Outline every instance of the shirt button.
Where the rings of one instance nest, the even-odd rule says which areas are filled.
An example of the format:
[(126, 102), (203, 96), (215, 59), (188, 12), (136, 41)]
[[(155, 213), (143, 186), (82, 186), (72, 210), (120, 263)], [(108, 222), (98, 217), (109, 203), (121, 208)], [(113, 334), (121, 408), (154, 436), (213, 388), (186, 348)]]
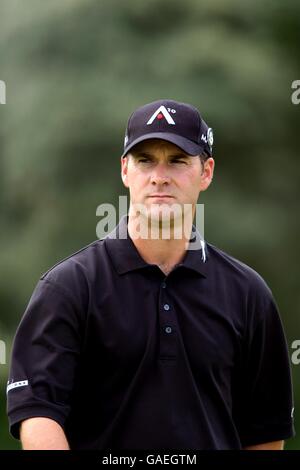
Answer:
[(164, 304), (164, 307), (163, 307), (165, 311), (167, 311), (171, 308), (170, 307), (168, 304)]
[(162, 288), (166, 288), (167, 287), (165, 282), (162, 282), (161, 286)]
[(165, 329), (165, 331), (168, 335), (169, 334), (172, 332), (172, 328), (169, 326), (168, 325)]

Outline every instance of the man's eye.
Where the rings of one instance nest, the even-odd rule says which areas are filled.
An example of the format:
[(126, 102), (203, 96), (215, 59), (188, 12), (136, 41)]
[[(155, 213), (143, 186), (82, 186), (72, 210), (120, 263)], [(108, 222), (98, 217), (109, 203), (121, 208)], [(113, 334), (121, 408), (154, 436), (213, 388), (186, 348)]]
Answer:
[(186, 164), (186, 161), (182, 159), (175, 159), (172, 161), (173, 163)]
[(147, 163), (151, 161), (150, 159), (146, 158), (142, 158), (138, 159), (138, 162), (141, 163)]

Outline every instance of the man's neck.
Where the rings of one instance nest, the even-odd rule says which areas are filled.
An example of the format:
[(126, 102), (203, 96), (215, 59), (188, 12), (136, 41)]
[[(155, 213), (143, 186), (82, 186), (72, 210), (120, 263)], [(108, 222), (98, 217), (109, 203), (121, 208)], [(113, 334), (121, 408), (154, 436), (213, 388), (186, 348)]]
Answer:
[(144, 232), (140, 229), (139, 233), (137, 233), (134, 220), (129, 215), (128, 222), (128, 233), (141, 257), (148, 263), (158, 265), (161, 270), (167, 275), (175, 266), (180, 263), (185, 256), (188, 243), (188, 239), (184, 237), (179, 238), (175, 238), (171, 230), (169, 238), (165, 239), (163, 237), (163, 231), (159, 233), (155, 239), (150, 236), (142, 238), (141, 233), (146, 233), (150, 234), (149, 227), (145, 228)]

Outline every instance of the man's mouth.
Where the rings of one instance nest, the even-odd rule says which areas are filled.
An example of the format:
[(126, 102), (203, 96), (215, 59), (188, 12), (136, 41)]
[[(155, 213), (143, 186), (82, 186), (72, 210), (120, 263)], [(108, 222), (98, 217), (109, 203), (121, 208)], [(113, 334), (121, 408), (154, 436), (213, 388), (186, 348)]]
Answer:
[(168, 199), (175, 198), (172, 196), (167, 194), (161, 193), (163, 194), (156, 193), (154, 194), (149, 195), (149, 198), (153, 198)]

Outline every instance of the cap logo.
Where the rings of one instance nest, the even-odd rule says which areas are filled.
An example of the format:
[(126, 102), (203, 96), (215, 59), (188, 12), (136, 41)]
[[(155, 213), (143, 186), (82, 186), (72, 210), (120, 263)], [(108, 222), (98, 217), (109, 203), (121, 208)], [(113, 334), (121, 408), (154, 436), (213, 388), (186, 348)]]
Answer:
[(203, 141), (211, 147), (212, 147), (214, 139), (213, 138), (213, 133), (212, 128), (208, 128), (206, 135), (204, 134), (201, 135), (201, 140)]
[[(150, 118), (147, 123), (147, 125), (151, 125), (156, 117), (158, 119), (161, 120), (164, 116), (168, 124), (176, 125), (173, 119), (166, 108), (163, 105), (159, 107)], [(174, 113), (176, 111), (172, 109), (169, 110)]]
[(213, 132), (211, 128), (209, 128), (207, 132), (207, 141), (210, 147), (214, 146), (213, 145), (214, 140), (213, 136)]

